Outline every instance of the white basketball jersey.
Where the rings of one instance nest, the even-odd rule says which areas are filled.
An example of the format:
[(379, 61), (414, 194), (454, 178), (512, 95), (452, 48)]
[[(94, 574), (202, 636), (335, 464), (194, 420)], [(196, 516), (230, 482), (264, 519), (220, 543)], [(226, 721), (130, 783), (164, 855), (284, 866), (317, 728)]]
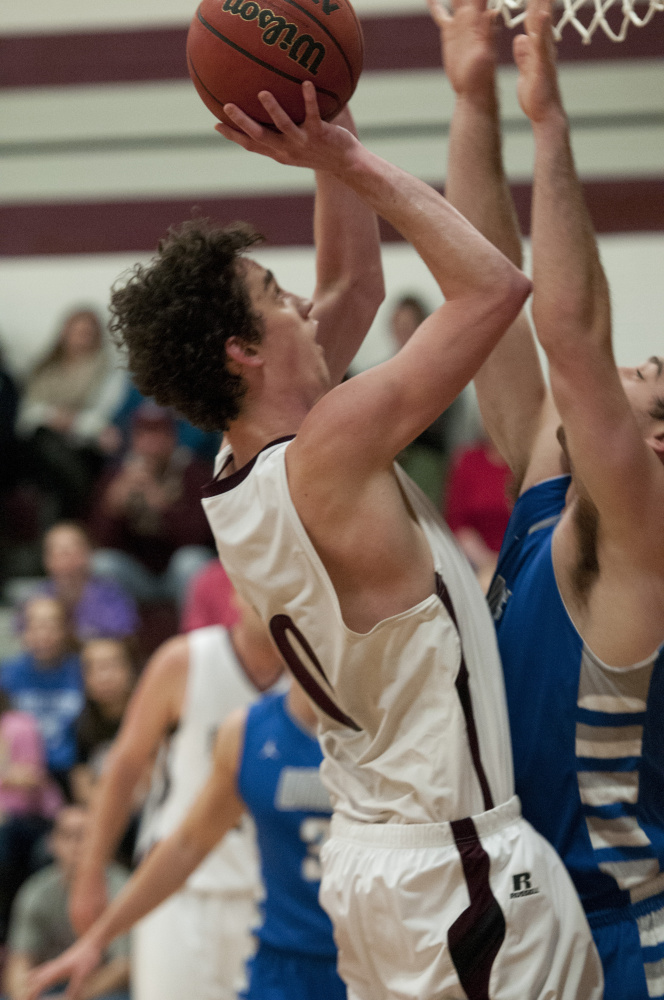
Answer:
[(356, 634), (345, 626), (333, 585), (298, 516), (289, 493), (285, 464), (287, 438), (267, 446), (247, 466), (235, 471), (230, 447), (223, 448), (218, 459), (220, 472), (203, 502), (223, 563), (233, 583), (267, 623), (285, 659), (318, 707), (321, 742), (325, 756), (322, 773), (336, 811), (357, 822), (443, 822), (476, 814), (508, 800), (513, 794), (513, 774), (503, 683), (494, 630), (486, 602), (473, 573), (437, 512), (411, 480), (395, 465), (401, 486), (432, 550), (437, 591), (412, 608), (378, 623), (368, 634)]
[[(158, 841), (171, 834), (182, 822), (209, 776), (217, 731), (231, 711), (253, 703), (261, 694), (247, 676), (236, 656), (227, 630), (220, 626), (212, 626), (188, 632), (189, 666), (184, 702), (179, 724), (171, 737), (162, 744), (153, 772), (150, 791), (143, 812), (136, 850), (142, 856)], [(230, 831), (187, 880), (187, 887), (201, 891), (222, 891), (226, 893), (243, 893), (257, 891), (260, 881), (253, 823), (246, 815), (237, 829)]]

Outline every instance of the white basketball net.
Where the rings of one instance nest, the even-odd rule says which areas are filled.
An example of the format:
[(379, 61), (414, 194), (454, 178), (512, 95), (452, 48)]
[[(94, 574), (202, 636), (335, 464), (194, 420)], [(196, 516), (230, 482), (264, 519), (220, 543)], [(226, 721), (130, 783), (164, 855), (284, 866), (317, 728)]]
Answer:
[[(637, 0), (562, 0), (562, 14), (554, 26), (554, 35), (559, 41), (566, 25), (571, 24), (581, 36), (584, 44), (589, 44), (595, 31), (600, 27), (613, 42), (622, 42), (625, 38), (630, 24), (641, 27), (647, 24), (657, 11), (664, 11), (664, 0), (648, 0), (647, 5), (640, 0), (639, 5), (642, 15), (637, 14), (635, 9)], [(525, 0), (489, 0), (488, 7), (500, 10), (508, 27), (513, 27), (521, 23), (525, 17)], [(613, 27), (607, 22), (606, 15), (611, 8), (620, 9), (622, 20), (616, 31), (617, 20), (615, 17)], [(583, 20), (578, 17), (581, 8), (585, 8)]]

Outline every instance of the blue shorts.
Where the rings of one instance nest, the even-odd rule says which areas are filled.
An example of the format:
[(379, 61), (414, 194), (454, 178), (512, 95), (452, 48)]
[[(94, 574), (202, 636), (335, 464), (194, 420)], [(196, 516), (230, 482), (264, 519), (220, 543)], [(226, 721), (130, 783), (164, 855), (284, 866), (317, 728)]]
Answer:
[(664, 892), (621, 909), (600, 910), (586, 915), (603, 965), (605, 981), (604, 1000), (664, 1000)]
[(336, 958), (309, 956), (280, 950), (261, 943), (257, 952), (247, 965), (248, 986), (241, 996), (245, 1000), (346, 1000), (346, 987), (338, 975)]

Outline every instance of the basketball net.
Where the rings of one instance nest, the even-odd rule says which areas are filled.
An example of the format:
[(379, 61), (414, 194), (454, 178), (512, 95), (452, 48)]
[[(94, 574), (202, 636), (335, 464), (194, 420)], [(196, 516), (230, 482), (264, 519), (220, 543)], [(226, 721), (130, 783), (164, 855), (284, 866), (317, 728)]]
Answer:
[[(562, 0), (562, 13), (559, 19), (554, 25), (554, 34), (557, 41), (561, 39), (563, 29), (570, 24), (576, 29), (585, 44), (589, 44), (595, 31), (599, 28), (614, 42), (622, 42), (625, 38), (630, 24), (641, 27), (647, 24), (657, 11), (664, 11), (664, 0), (648, 0), (647, 5), (641, 0)], [(513, 27), (521, 23), (525, 17), (525, 0), (489, 0), (488, 7), (500, 10), (507, 27)], [(612, 25), (607, 19), (607, 14), (613, 8)], [(583, 20), (578, 17), (581, 8), (585, 8)], [(643, 13), (641, 17), (636, 11), (637, 2)], [(618, 26), (621, 13), (623, 19)]]

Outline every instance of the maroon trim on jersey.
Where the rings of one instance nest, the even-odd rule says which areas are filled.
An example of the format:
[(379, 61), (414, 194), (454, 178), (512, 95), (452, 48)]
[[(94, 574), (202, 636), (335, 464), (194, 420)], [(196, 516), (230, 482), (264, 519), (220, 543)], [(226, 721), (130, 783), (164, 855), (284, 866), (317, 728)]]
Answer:
[(450, 954), (462, 986), (469, 1000), (489, 1000), (489, 983), (492, 967), (505, 936), (505, 919), (502, 911), (492, 892), (489, 879), (490, 869), (490, 860), (480, 841), (471, 817), (451, 822), (452, 832), (459, 852), (470, 899), (469, 905), (451, 926), (448, 932), (448, 943)]
[(284, 442), (291, 441), (296, 435), (289, 435), (277, 439), (267, 444), (244, 466), (227, 477), (220, 479), (225, 469), (232, 459), (232, 455), (228, 456), (223, 466), (212, 481), (202, 488), (202, 497), (211, 497), (225, 493), (239, 485), (251, 472), (260, 454), (267, 449)]
[(482, 792), (485, 810), (491, 809), (494, 805), (490, 789), (482, 763), (470, 691), (468, 670), (463, 649), (463, 643), (456, 616), (449, 592), (440, 574), (436, 573), (436, 593), (445, 607), (458, 633), (461, 651), (461, 661), (455, 684), (464, 715), (472, 759)]
[(293, 634), (304, 651), (309, 661), (325, 681), (330, 686), (324, 670), (313, 649), (307, 640), (288, 615), (278, 613), (270, 621), (270, 631), (278, 648), (298, 682), (316, 705), (328, 716), (341, 724), (358, 732), (362, 729), (336, 705), (319, 684), (299, 658), (298, 654), (291, 644), (288, 637), (289, 632)]

